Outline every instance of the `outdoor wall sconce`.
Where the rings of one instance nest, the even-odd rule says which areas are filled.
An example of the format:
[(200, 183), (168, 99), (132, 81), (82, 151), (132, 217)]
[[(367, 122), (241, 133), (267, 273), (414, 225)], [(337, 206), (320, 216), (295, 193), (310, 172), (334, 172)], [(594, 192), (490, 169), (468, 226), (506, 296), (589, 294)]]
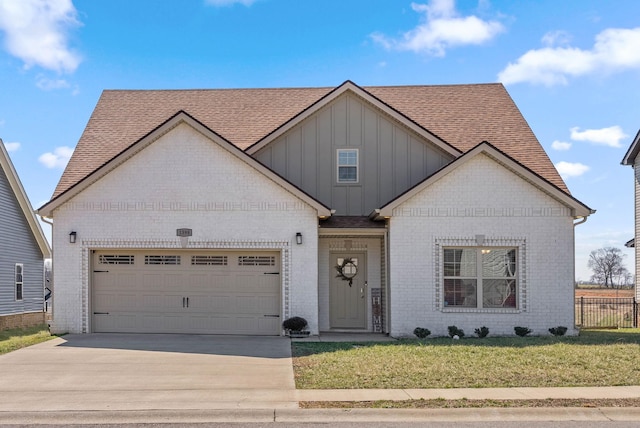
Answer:
[(69, 235), (69, 243), (74, 244), (76, 243), (77, 236), (77, 232), (75, 231), (71, 231)]
[(299, 245), (303, 244), (302, 243), (302, 234), (299, 232), (297, 232), (296, 235), (296, 243)]

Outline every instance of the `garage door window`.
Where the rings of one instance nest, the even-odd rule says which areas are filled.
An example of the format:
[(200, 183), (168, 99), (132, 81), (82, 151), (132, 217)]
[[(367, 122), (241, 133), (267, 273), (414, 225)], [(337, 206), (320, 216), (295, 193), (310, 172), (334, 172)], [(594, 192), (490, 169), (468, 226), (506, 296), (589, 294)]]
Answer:
[(227, 256), (209, 255), (195, 255), (191, 257), (191, 265), (219, 266), (227, 266), (228, 262)]
[(134, 265), (134, 255), (99, 255), (99, 263), (105, 265)]
[(238, 259), (238, 266), (275, 266), (275, 257), (271, 256), (240, 256)]
[(181, 265), (181, 256), (177, 255), (145, 255), (145, 265)]

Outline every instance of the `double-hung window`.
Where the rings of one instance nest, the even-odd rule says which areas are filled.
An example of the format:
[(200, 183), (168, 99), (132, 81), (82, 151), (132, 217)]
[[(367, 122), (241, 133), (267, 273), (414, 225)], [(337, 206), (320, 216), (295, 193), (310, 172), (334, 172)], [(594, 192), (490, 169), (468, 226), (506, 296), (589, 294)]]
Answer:
[(18, 301), (23, 300), (23, 264), (17, 263), (15, 266), (15, 300)]
[(358, 183), (358, 149), (338, 149), (337, 154), (337, 183)]
[(517, 305), (518, 282), (517, 277), (517, 268), (518, 264), (516, 248), (476, 247), (461, 248), (443, 248), (444, 307), (478, 308), (508, 308), (515, 309)]

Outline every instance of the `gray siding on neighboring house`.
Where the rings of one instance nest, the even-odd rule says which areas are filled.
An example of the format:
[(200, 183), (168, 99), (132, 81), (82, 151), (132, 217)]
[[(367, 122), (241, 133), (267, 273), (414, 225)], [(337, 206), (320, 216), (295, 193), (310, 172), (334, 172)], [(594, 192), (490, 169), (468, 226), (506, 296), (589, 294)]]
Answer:
[[(308, 118), (256, 153), (254, 157), (318, 200), (336, 211), (336, 215), (364, 216), (369, 214), (452, 161), (453, 157), (422, 138), (355, 95), (343, 94), (312, 117)], [(345, 184), (337, 183), (337, 150), (345, 148), (359, 149), (359, 183)]]
[[(43, 284), (44, 266), (42, 253), (9, 183), (5, 172), (0, 166), (0, 316), (28, 312), (42, 311), (43, 305)], [(15, 301), (15, 263), (23, 263), (23, 301)]]

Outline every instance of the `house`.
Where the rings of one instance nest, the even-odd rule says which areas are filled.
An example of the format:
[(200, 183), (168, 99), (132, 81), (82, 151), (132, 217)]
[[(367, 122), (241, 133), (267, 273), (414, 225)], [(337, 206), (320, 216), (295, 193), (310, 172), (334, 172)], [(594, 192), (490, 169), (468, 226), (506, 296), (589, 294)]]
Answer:
[(50, 248), (3, 143), (0, 139), (0, 330), (38, 325), (44, 323), (44, 260), (51, 257)]
[(638, 285), (638, 272), (640, 272), (640, 254), (635, 247), (635, 239), (638, 235), (638, 231), (640, 227), (640, 221), (638, 220), (640, 215), (640, 183), (638, 182), (640, 179), (640, 157), (638, 156), (640, 152), (640, 131), (638, 131), (623, 159), (621, 163), (624, 165), (631, 166), (634, 171), (634, 187), (635, 209), (635, 231), (634, 238), (626, 242), (625, 246), (635, 249), (635, 270), (636, 274), (635, 291), (635, 296), (636, 300), (640, 300), (640, 288)]
[(304, 316), (312, 335), (324, 332), (377, 332), (410, 337), (416, 326), (427, 327), (436, 335), (445, 335), (450, 324), (469, 330), (485, 325), (495, 334), (512, 335), (514, 326), (527, 326), (542, 335), (559, 324), (573, 329), (574, 227), (594, 211), (573, 197), (502, 84), (364, 87), (348, 81), (336, 87), (198, 90), (106, 90), (102, 94), (50, 201), (38, 210), (41, 215), (53, 220), (54, 278), (56, 285), (52, 330), (59, 332), (131, 332), (280, 335), (284, 318)]

